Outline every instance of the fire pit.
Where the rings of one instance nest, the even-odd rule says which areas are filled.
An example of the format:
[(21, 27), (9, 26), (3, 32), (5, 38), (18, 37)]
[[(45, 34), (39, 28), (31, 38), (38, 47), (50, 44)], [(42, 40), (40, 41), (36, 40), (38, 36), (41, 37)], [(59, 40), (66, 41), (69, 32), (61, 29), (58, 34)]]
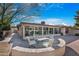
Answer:
[[(41, 38), (37, 40), (37, 42), (33, 40), (29, 40), (30, 43), (32, 44), (30, 44), (30, 48), (24, 48), (24, 47), (16, 46), (16, 47), (12, 48), (12, 54), (13, 56), (15, 55), (15, 56), (61, 56), (64, 55), (65, 52), (65, 41), (63, 39), (60, 38), (58, 39), (58, 43), (57, 44), (56, 43), (54, 43), (54, 41), (51, 41), (51, 39), (48, 39), (48, 38)], [(58, 48), (56, 48), (57, 46)], [(32, 43), (31, 42), (32, 42)], [(51, 42), (51, 43), (50, 42)], [(50, 43), (50, 44), (49, 43)], [(53, 43), (54, 43), (54, 44)]]
[(34, 39), (28, 39), (29, 47), (32, 48), (42, 48), (51, 47), (53, 43), (53, 39), (47, 38), (41, 38), (37, 39), (36, 40)]

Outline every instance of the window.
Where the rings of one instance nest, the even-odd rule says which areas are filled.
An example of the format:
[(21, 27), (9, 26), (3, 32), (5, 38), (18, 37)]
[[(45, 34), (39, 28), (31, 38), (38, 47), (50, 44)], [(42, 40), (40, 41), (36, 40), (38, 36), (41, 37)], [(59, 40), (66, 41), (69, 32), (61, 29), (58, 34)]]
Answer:
[(30, 31), (30, 36), (33, 36), (34, 32), (35, 31)]
[(54, 31), (56, 35), (57, 33), (57, 28), (54, 28)]
[(55, 28), (55, 34), (59, 34), (60, 33), (60, 29), (59, 28)]
[(48, 34), (48, 27), (44, 27), (44, 35)]
[(49, 33), (52, 34), (53, 34), (53, 28), (50, 28)]
[(38, 30), (37, 26), (36, 28), (35, 26), (35, 30)]

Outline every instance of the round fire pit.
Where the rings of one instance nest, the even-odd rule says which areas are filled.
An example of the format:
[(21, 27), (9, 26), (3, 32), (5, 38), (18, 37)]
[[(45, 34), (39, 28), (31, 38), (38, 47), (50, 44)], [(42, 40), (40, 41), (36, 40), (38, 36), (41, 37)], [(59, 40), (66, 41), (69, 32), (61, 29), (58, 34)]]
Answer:
[(36, 40), (30, 40), (29, 44), (30, 46), (30, 48), (42, 48), (51, 47), (53, 42), (53, 39), (45, 38), (40, 38)]
[[(58, 39), (59, 43), (58, 44), (54, 44), (54, 47), (52, 43), (52, 47), (51, 44), (49, 47), (49, 44), (45, 43), (49, 41), (42, 42), (45, 44), (43, 45), (46, 46), (45, 48), (40, 47), (42, 48), (39, 47), (35, 48), (26, 48), (17, 46), (13, 48), (12, 49), (12, 55), (15, 56), (59, 56), (64, 55), (65, 51), (65, 41), (62, 39)], [(42, 45), (44, 44), (40, 43), (40, 45)], [(40, 39), (39, 41), (41, 41)], [(38, 45), (37, 44), (37, 46), (38, 46)], [(56, 48), (57, 47), (59, 48)], [(37, 48), (38, 48), (38, 49), (37, 50)]]

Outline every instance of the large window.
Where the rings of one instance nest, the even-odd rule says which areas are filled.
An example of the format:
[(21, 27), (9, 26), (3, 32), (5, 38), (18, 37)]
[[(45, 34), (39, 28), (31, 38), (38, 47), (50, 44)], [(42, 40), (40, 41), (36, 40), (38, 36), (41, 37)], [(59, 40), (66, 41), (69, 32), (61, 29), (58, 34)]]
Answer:
[(42, 35), (42, 27), (39, 27), (38, 34), (41, 35)]
[(42, 27), (35, 27), (35, 35), (42, 35)]
[(45, 27), (43, 28), (44, 34), (45, 35), (49, 34), (48, 33), (48, 27)]
[(33, 27), (28, 26), (26, 27), (25, 28), (25, 36), (33, 36), (34, 33), (33, 28)]
[(56, 34), (60, 34), (61, 29), (59, 28), (55, 28), (54, 33)]
[(53, 34), (53, 28), (50, 28), (49, 31), (50, 34)]
[[(42, 27), (41, 26), (39, 27), (28, 26), (26, 27), (25, 28), (25, 36), (29, 36), (38, 35), (42, 35)], [(61, 28), (53, 28), (43, 27), (43, 35), (54, 34), (60, 34), (61, 32)]]
[(29, 36), (30, 35), (29, 32), (29, 27), (27, 27), (29, 26), (25, 27), (25, 36)]

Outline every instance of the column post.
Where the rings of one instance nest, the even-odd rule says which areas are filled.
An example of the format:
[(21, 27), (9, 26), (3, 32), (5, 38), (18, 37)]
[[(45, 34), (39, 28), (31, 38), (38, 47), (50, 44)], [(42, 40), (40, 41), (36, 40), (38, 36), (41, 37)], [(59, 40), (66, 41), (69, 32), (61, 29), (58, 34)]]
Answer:
[(48, 28), (48, 36), (49, 34), (49, 26)]
[(53, 37), (55, 33), (54, 34), (55, 28), (53, 26)]
[(44, 34), (43, 25), (42, 28), (42, 37)]
[(65, 28), (62, 28), (61, 31), (63, 34), (64, 35), (66, 35), (65, 30)]
[(35, 26), (34, 28), (34, 32), (33, 36), (35, 37)]
[(65, 30), (65, 28), (63, 28), (63, 35), (66, 35)]
[(23, 38), (25, 38), (25, 27), (23, 25)]

